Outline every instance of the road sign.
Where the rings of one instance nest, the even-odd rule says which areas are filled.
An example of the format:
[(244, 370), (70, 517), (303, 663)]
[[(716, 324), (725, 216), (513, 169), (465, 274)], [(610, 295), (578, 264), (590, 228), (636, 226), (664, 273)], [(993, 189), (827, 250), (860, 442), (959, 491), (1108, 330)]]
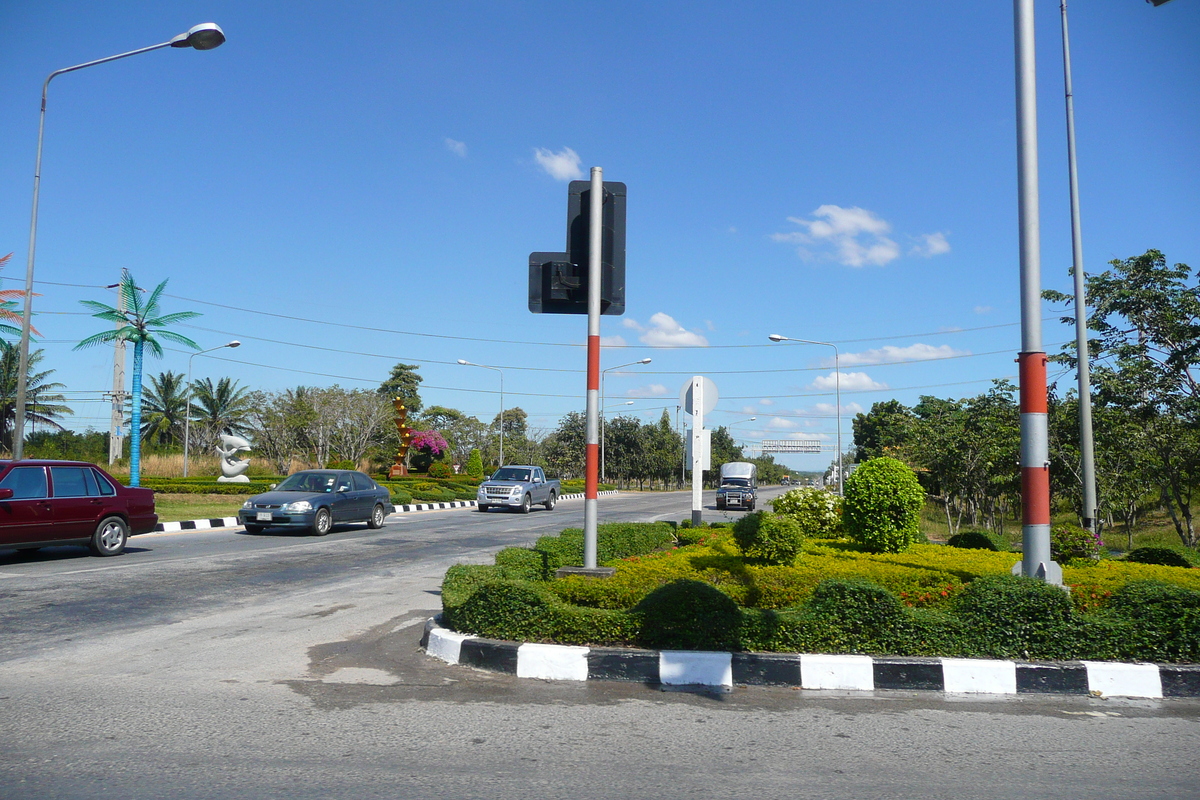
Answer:
[(687, 414), (695, 416), (695, 412), (693, 408), (693, 382), (699, 379), (702, 383), (702, 412), (706, 415), (713, 411), (718, 400), (718, 393), (717, 388), (711, 379), (701, 376), (697, 376), (685, 383), (680, 392), (680, 403)]
[(821, 453), (821, 442), (817, 440), (790, 440), (762, 440), (762, 453), (776, 452), (785, 453)]

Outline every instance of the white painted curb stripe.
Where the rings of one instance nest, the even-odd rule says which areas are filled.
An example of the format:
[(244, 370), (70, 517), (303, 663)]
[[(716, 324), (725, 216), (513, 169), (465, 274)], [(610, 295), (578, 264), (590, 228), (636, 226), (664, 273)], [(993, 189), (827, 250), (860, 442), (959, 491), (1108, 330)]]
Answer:
[(1017, 694), (1016, 662), (979, 659), (944, 659), (942, 661), (944, 692), (952, 693)]
[(586, 681), (589, 675), (587, 656), (590, 651), (588, 647), (525, 643), (518, 647), (517, 676), (524, 678), (536, 678), (548, 680), (563, 680)]
[(462, 642), (477, 637), (458, 633), (436, 626), (429, 634), (427, 653), (451, 664), (459, 663)]
[(870, 656), (845, 655), (801, 654), (801, 680), (803, 689), (823, 689), (872, 691), (874, 687), (873, 660)]
[(731, 653), (717, 652), (685, 651), (661, 651), (659, 655), (659, 681), (665, 685), (696, 685), (733, 687)]
[(1159, 698), (1163, 697), (1162, 690), (1161, 676), (1157, 666), (1150, 664), (1133, 664), (1083, 661), (1087, 669), (1089, 691), (1105, 696), (1114, 696)]

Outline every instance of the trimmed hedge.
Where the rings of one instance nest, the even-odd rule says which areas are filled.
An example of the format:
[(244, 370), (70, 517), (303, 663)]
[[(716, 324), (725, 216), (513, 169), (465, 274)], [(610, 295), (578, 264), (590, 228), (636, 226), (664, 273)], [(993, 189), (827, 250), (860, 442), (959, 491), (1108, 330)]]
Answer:
[(976, 549), (994, 551), (999, 550), (992, 538), (985, 533), (978, 531), (966, 531), (953, 535), (947, 542), (947, 546), (964, 549)]
[(743, 515), (733, 526), (733, 536), (745, 558), (786, 566), (792, 564), (800, 554), (804, 544), (804, 536), (799, 522), (794, 518), (761, 511)]
[(869, 460), (858, 467), (845, 482), (842, 512), (844, 525), (849, 536), (873, 552), (901, 553), (912, 543), (920, 540), (919, 515), (925, 503), (925, 494), (911, 468), (896, 459), (883, 457)]
[[(463, 632), (502, 639), (598, 645), (637, 645), (665, 649), (856, 653), (877, 655), (1200, 662), (1200, 581), (1180, 568), (1109, 562), (1108, 576), (1124, 575), (1099, 610), (1089, 610), (1057, 587), (1007, 574), (1015, 555), (917, 544), (909, 553), (879, 555), (856, 552), (851, 545), (830, 543), (806, 554), (796, 567), (753, 566), (736, 555), (729, 533), (708, 530), (706, 542), (667, 551), (669, 524), (619, 524), (601, 526), (602, 551), (626, 556), (602, 561), (618, 568), (613, 579), (600, 580), (575, 576), (552, 580), (553, 569), (582, 555), (581, 531), (568, 530), (558, 537), (543, 537), (534, 548), (505, 548), (491, 565), (457, 565), (446, 572), (442, 593), (445, 624)], [(900, 585), (920, 574), (926, 582), (948, 581), (933, 603), (923, 603), (856, 574), (854, 568)], [(1158, 570), (1184, 583), (1140, 580), (1137, 575)], [(793, 603), (772, 608), (747, 607), (747, 602), (786, 598)], [(1089, 570), (1067, 567), (1067, 580)], [(829, 575), (840, 562), (844, 578)]]
[(1171, 549), (1158, 547), (1140, 547), (1129, 551), (1125, 556), (1125, 560), (1130, 562), (1187, 568), (1191, 568), (1191, 562), (1181, 554)]

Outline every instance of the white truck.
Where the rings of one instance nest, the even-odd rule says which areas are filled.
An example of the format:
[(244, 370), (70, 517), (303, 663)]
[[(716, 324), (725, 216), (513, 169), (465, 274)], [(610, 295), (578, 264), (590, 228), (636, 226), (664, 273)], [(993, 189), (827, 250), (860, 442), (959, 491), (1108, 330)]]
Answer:
[(721, 478), (716, 497), (716, 508), (722, 510), (735, 508), (753, 511), (757, 500), (757, 465), (747, 462), (729, 462), (720, 466)]
[(522, 513), (528, 513), (532, 505), (542, 504), (548, 510), (552, 510), (561, 494), (560, 482), (556, 479), (547, 480), (541, 467), (530, 465), (511, 465), (502, 467), (478, 487), (476, 501), (478, 510), (483, 512), (494, 506), (515, 509)]

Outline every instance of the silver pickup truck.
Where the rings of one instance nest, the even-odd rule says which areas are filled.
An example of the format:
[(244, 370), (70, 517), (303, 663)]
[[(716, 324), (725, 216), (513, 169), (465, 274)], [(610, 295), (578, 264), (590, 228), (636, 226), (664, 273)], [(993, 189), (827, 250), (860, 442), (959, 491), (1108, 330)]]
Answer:
[(522, 513), (528, 513), (532, 505), (541, 504), (548, 510), (552, 510), (561, 494), (560, 482), (556, 480), (547, 480), (541, 467), (529, 465), (513, 465), (502, 467), (488, 480), (480, 484), (477, 491), (477, 509), (482, 512), (494, 506), (517, 509)]

